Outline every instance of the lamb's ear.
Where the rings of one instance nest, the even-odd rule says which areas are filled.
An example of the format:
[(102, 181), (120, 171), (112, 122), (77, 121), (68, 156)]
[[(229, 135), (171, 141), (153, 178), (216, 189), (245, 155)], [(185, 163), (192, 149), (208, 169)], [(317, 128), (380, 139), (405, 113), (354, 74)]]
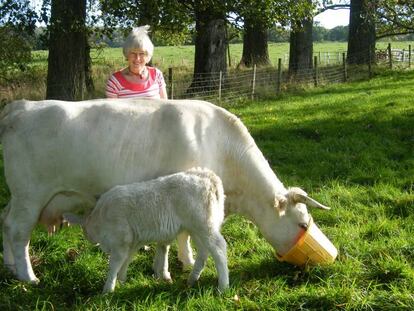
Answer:
[(74, 224), (83, 225), (85, 217), (76, 214), (68, 213), (64, 213), (63, 216), (63, 218), (71, 224)]
[(294, 203), (301, 203), (305, 204), (310, 207), (313, 207), (321, 209), (329, 210), (330, 208), (326, 206), (307, 196), (306, 192), (299, 188), (290, 188), (288, 194), (289, 198), (293, 200)]
[(286, 196), (282, 195), (276, 195), (274, 201), (274, 207), (279, 216), (283, 216), (285, 213), (287, 206), (287, 200)]

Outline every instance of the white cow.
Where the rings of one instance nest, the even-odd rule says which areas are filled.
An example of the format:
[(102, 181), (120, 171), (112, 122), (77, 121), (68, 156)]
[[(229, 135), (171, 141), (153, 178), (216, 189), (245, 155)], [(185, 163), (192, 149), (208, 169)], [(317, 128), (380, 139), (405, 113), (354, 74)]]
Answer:
[(93, 243), (99, 243), (100, 248), (110, 255), (109, 270), (103, 293), (114, 291), (116, 280), (125, 281), (128, 267), (137, 249), (150, 242), (158, 242), (153, 268), (156, 278), (172, 281), (168, 268), (168, 251), (170, 242), (183, 230), (191, 234), (197, 246), (197, 255), (194, 267), (188, 279), (188, 285), (192, 285), (198, 280), (203, 269), (209, 252), (214, 260), (219, 279), (219, 290), (225, 290), (229, 284), (226, 249), (226, 242), (220, 232), (221, 225), (224, 219), (224, 190), (220, 178), (208, 169), (195, 168), (187, 171), (173, 174), (142, 182), (116, 186), (106, 192), (100, 197), (91, 213), (83, 217), (71, 214), (64, 214), (72, 222), (82, 224), (86, 237)]
[[(3, 224), (3, 252), (4, 264), (12, 270), (20, 280), (38, 283), (29, 259), (29, 243), (32, 230), (45, 210), (49, 212), (58, 205), (54, 200), (68, 193), (67, 202), (61, 210), (69, 208), (84, 199), (87, 207), (95, 195), (100, 194), (117, 185), (143, 181), (199, 166), (211, 169), (222, 179), (226, 196), (226, 213), (237, 213), (243, 215), (256, 224), (267, 241), (282, 255), (290, 248), (302, 225), (306, 225), (310, 219), (305, 204), (321, 208), (327, 208), (299, 191), (286, 189), (273, 172), (246, 128), (238, 118), (224, 109), (203, 101), (187, 100), (151, 100), (135, 99), (125, 100), (100, 99), (79, 102), (49, 101), (19, 101), (9, 104), (0, 114), (0, 132), (3, 148), (5, 175), (12, 197)], [(179, 243), (181, 261), (190, 258), (188, 239), (180, 238)]]

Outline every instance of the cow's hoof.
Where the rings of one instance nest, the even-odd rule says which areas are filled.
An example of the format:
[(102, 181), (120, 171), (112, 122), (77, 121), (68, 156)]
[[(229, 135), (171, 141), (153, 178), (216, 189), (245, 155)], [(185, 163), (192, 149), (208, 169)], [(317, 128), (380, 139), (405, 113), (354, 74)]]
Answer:
[(38, 285), (40, 282), (41, 281), (37, 278), (35, 278), (29, 281), (29, 283), (33, 285)]
[(164, 272), (166, 273), (160, 272), (162, 273), (156, 273), (154, 272), (153, 276), (155, 279), (164, 281), (168, 283), (172, 283), (173, 282), (172, 279), (170, 272)]
[(41, 282), (40, 281), (38, 278), (34, 277), (35, 278), (28, 279), (18, 278), (20, 281), (25, 282), (32, 285), (37, 285)]
[(182, 270), (185, 272), (191, 271), (194, 265), (195, 260), (190, 260), (192, 261), (182, 262)]
[(36, 285), (40, 283), (40, 280), (33, 274), (31, 275), (26, 275), (22, 276), (17, 275), (17, 277), (20, 281), (25, 282), (29, 284)]
[(16, 275), (16, 266), (12, 264), (5, 264), (6, 269), (7, 269), (12, 273), (15, 275)]
[(193, 287), (196, 282), (197, 282), (198, 278), (190, 277), (189, 277), (187, 281), (187, 286), (189, 287)]

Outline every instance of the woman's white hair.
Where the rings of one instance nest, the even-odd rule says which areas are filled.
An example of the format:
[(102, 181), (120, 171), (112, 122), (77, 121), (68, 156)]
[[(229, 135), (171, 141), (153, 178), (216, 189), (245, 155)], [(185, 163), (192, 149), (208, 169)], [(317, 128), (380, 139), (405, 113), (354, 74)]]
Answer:
[(141, 49), (147, 52), (147, 53), (150, 60), (153, 54), (154, 46), (151, 40), (148, 35), (150, 26), (148, 25), (133, 28), (131, 32), (126, 39), (123, 46), (123, 53), (126, 58), (130, 52), (137, 49)]

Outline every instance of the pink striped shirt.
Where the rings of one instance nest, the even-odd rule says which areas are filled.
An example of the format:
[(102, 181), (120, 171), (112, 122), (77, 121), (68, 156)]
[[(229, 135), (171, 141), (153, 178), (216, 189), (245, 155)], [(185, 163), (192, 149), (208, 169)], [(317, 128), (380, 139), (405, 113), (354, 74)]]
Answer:
[(146, 66), (149, 74), (148, 78), (145, 82), (141, 83), (133, 83), (127, 80), (123, 75), (121, 71), (115, 72), (108, 80), (106, 86), (106, 96), (112, 98), (144, 97), (151, 98), (160, 98), (160, 91), (165, 85), (165, 81), (162, 72), (158, 68)]

